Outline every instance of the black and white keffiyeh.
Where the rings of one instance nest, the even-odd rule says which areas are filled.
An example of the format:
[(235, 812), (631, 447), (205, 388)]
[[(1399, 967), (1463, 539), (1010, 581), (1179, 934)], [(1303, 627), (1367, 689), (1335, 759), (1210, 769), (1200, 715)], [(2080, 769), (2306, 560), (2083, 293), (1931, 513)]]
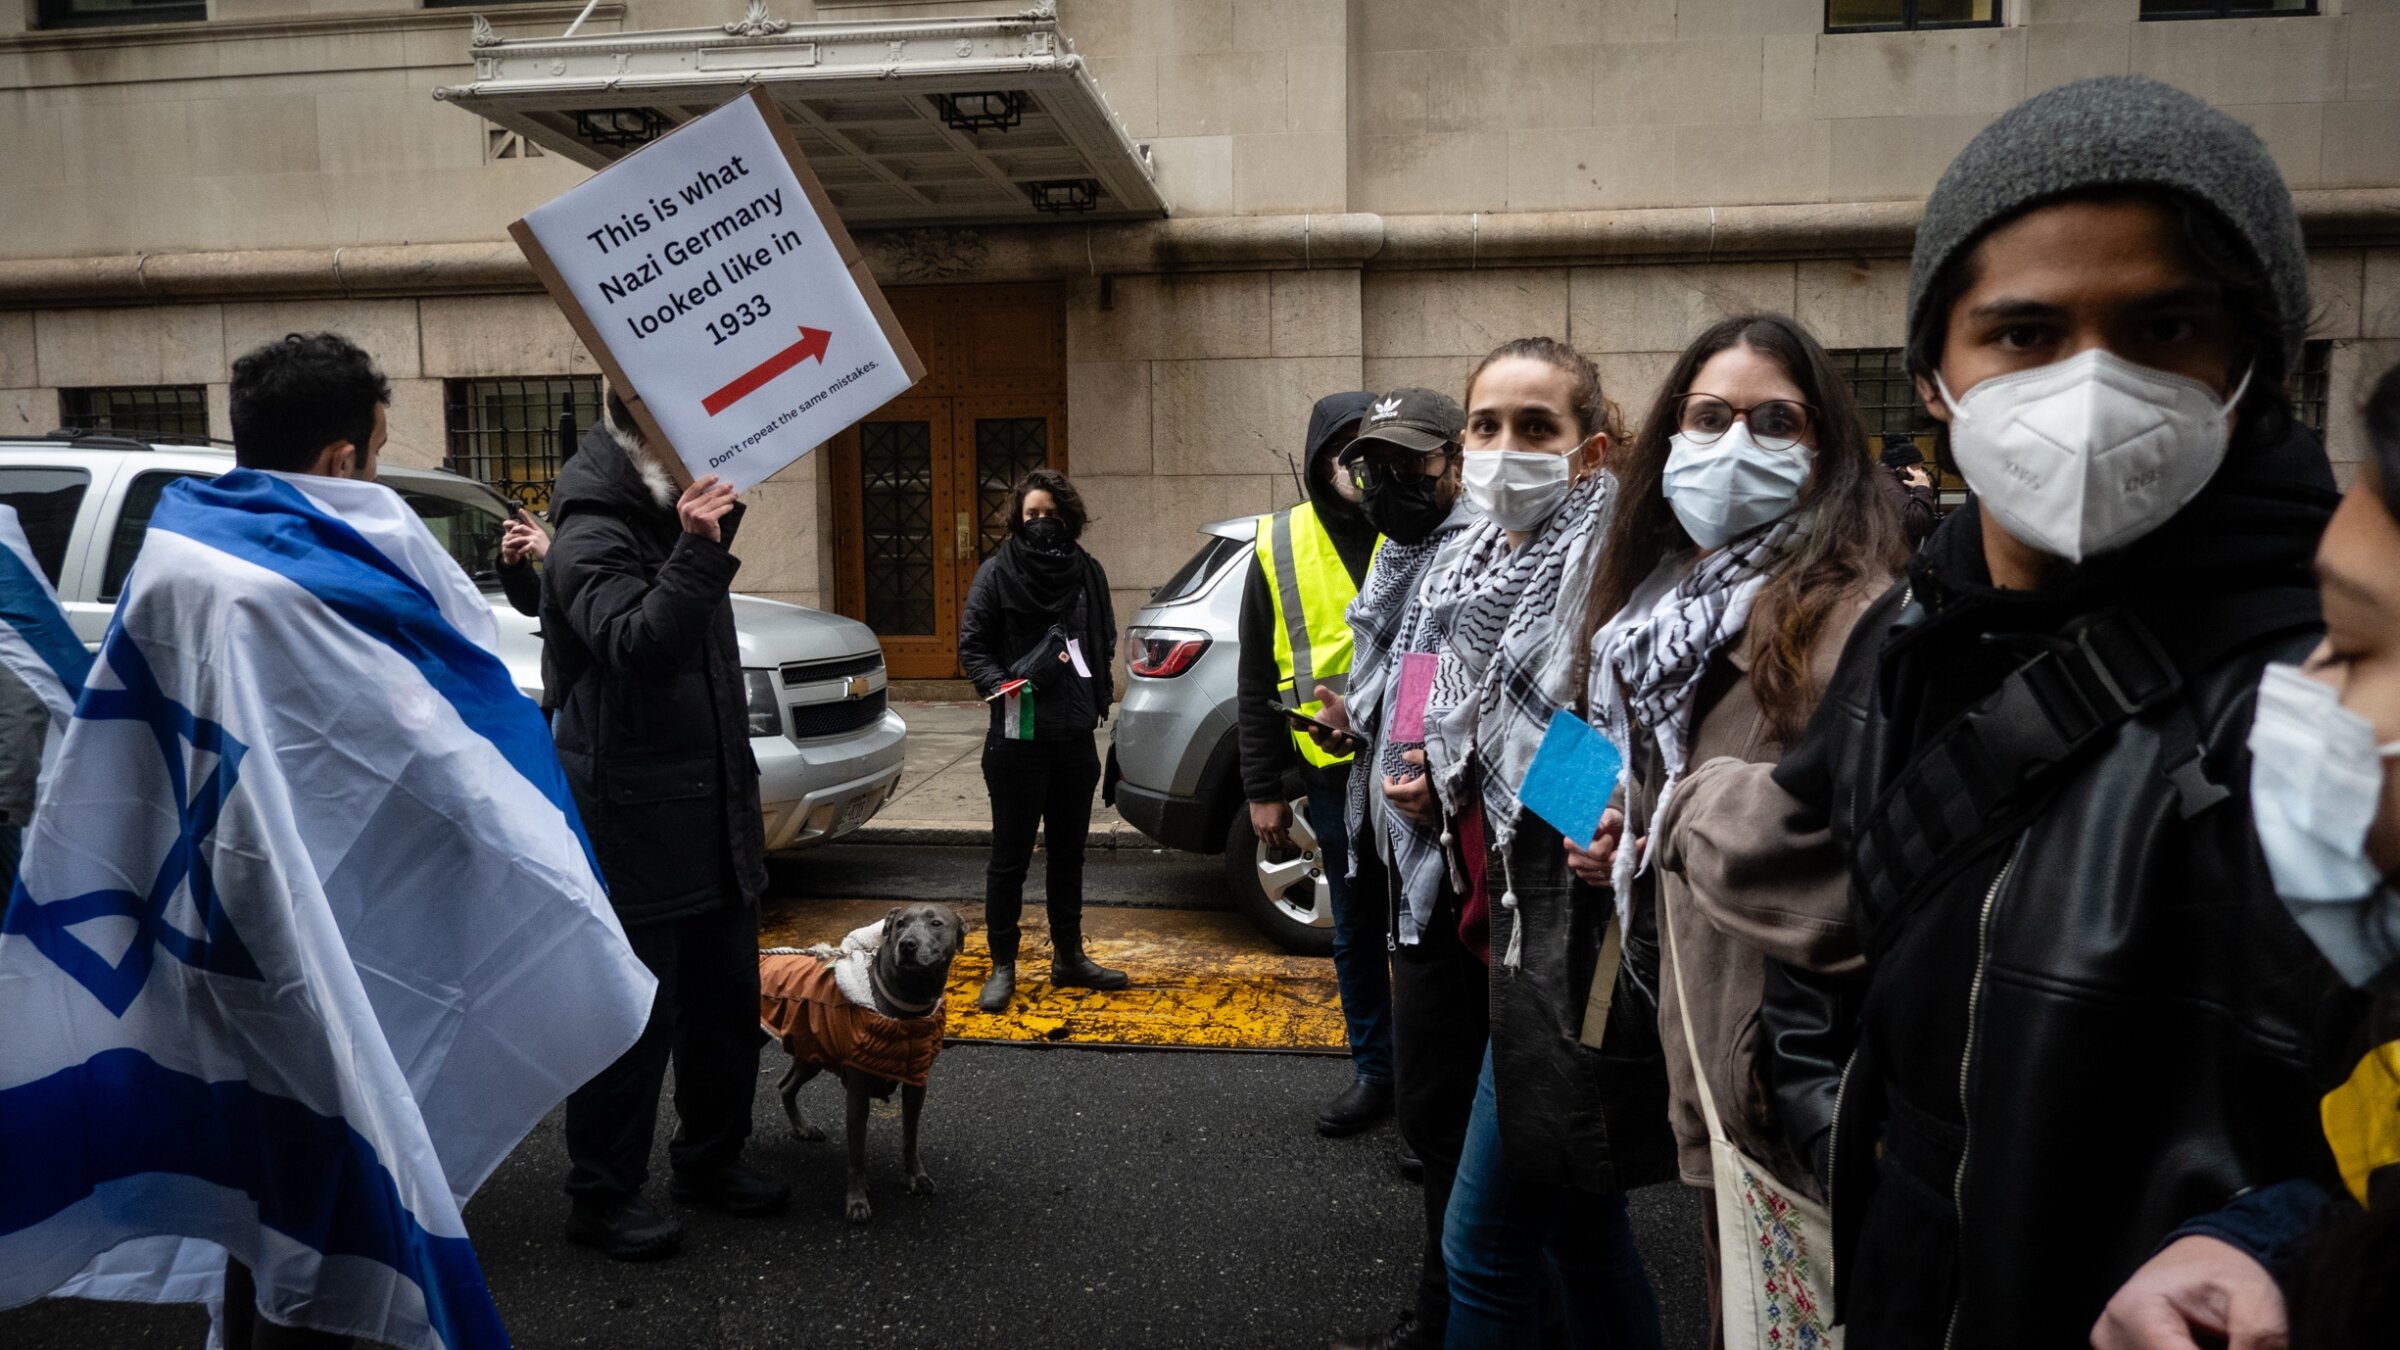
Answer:
[(1445, 807), (1454, 815), (1469, 805), (1457, 798), (1470, 770), (1475, 773), (1495, 845), (1509, 844), (1522, 808), (1515, 794), (1555, 712), (1582, 704), (1584, 621), (1614, 505), (1614, 477), (1598, 472), (1578, 482), (1540, 531), (1512, 550), (1499, 524), (1482, 520), (1442, 557), (1422, 591), (1429, 620), (1442, 641), (1428, 724), (1428, 755)]
[[(1421, 583), (1440, 552), (1479, 517), (1463, 496), (1435, 532), (1416, 545), (1404, 545), (1388, 541), (1379, 549), (1359, 594), (1346, 611), (1354, 639), (1349, 691), (1345, 703), (1349, 719), (1368, 745), (1349, 779), (1346, 818), (1352, 839), (1363, 839), (1378, 814), (1386, 821), (1387, 851), (1405, 894), (1417, 894), (1411, 876), (1421, 876), (1428, 907), (1438, 890), (1442, 867), (1439, 839), (1395, 811), (1374, 812), (1367, 793), (1379, 790), (1382, 776), (1401, 777), (1410, 768), (1384, 733), (1392, 694), (1396, 687), (1400, 653), (1433, 649), (1415, 644), (1417, 630), (1410, 623)], [(1403, 907), (1401, 941), (1415, 942), (1417, 916)], [(1350, 875), (1356, 875), (1358, 849), (1349, 854)]]
[[(1626, 755), (1620, 785), (1632, 771), (1632, 750), (1637, 729), (1651, 734), (1659, 749), (1665, 776), (1654, 808), (1662, 813), (1688, 763), (1695, 695), (1714, 655), (1744, 634), (1756, 596), (1808, 526), (1799, 516), (1789, 516), (1690, 563), (1687, 558), (1669, 558), (1661, 568), (1690, 567), (1644, 614), (1623, 614), (1595, 635), (1591, 666), (1590, 720)], [(1621, 920), (1636, 870), (1630, 836), (1617, 855), (1613, 877)]]
[[(1597, 568), (1614, 510), (1615, 479), (1597, 472), (1575, 484), (1554, 514), (1525, 542), (1512, 550), (1501, 527), (1488, 518), (1475, 524), (1438, 558), (1420, 595), (1425, 621), (1439, 637), (1439, 662), (1429, 705), (1427, 759), (1435, 788), (1449, 816), (1481, 807), (1494, 843), (1505, 854), (1523, 808), (1516, 793), (1555, 711), (1579, 707), (1584, 693), (1583, 633)], [(1474, 778), (1481, 801), (1464, 796), (1468, 777)]]

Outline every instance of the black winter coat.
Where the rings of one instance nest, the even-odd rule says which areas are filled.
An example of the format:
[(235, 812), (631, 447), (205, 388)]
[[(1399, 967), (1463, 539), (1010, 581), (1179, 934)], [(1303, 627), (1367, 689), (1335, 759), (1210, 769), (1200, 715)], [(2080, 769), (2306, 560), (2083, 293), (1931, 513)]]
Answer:
[(764, 891), (763, 832), (756, 760), (750, 751), (745, 694), (729, 589), (740, 562), (728, 551), (740, 509), (721, 522), (724, 544), (682, 532), (674, 509), (658, 505), (626, 453), (605, 427), (594, 427), (559, 474), (549, 511), (556, 532), (542, 573), (544, 661), (558, 751), (598, 857), (612, 902), (627, 926), (678, 918), (730, 903), (754, 905)]
[(1871, 957), (1865, 984), (1841, 988), (1778, 967), (1761, 1011), (1780, 1109), (1801, 1156), (1816, 1158), (1833, 1209), (1840, 1307), (1854, 1348), (2081, 1346), (2110, 1295), (2176, 1226), (2259, 1184), (2335, 1175), (2316, 1112), (2357, 1006), (2277, 901), (2252, 831), (2245, 742), (2261, 666), (2305, 654), (2320, 623), (2309, 562), (2332, 497), (2289, 480), (2220, 481), (2162, 530), (2051, 591), (1996, 592), (1983, 568), (1977, 508), (1954, 512), (1911, 565), (1911, 575), (1862, 617), (1808, 733), (1774, 773), (1801, 808), (1786, 832), (1826, 830), (1853, 860), (1884, 785), (2046, 638), (2109, 605), (2125, 606), (2161, 635), (2214, 628), (2251, 636), (2185, 674), (2181, 693), (2125, 723), (1947, 877), (1932, 873), (1930, 899), (1885, 913), (1855, 884), (1852, 903)]
[[(1011, 607), (1003, 602), (995, 571), (1003, 562), (997, 555), (979, 566), (961, 615), (958, 642), (960, 664), (979, 694), (988, 697), (1011, 679), (1028, 678), (1035, 681), (1036, 740), (1051, 740), (1090, 735), (1106, 717), (1113, 700), (1113, 655), (1118, 635), (1106, 575), (1095, 558), (1077, 550), (1088, 572), (1080, 605), (1063, 618)], [(1091, 677), (1084, 681), (1065, 671), (1063, 678), (1034, 669), (1027, 661), (1056, 622), (1078, 637)], [(992, 698), (988, 736), (998, 740), (1005, 700)]]

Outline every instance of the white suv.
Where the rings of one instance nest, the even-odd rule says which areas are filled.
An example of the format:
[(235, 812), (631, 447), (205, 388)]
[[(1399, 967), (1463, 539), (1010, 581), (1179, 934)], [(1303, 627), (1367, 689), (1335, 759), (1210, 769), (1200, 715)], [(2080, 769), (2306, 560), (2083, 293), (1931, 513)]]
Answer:
[[(891, 797), (902, 773), (907, 727), (888, 706), (884, 659), (874, 633), (861, 622), (738, 593), (733, 600), (769, 852), (798, 849), (831, 841), (863, 825)], [(151, 442), (111, 433), (54, 432), (44, 438), (0, 437), (0, 502), (15, 507), (38, 561), (50, 575), (79, 637), (98, 647), (163, 489), (180, 478), (216, 476), (234, 467), (228, 449)], [(498, 539), (511, 507), (487, 486), (451, 473), (385, 465), (378, 480), (400, 493), (488, 596), (498, 625), (500, 653), (521, 691), (541, 695), (538, 621), (518, 613), (501, 592), (496, 570)]]

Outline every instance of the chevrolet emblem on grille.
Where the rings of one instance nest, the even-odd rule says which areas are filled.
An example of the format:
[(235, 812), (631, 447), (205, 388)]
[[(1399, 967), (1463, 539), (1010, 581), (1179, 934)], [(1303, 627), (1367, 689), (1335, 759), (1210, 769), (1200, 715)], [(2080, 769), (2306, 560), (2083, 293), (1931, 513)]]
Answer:
[(847, 679), (845, 686), (846, 698), (854, 701), (865, 697), (870, 691), (869, 682), (865, 676), (852, 676)]

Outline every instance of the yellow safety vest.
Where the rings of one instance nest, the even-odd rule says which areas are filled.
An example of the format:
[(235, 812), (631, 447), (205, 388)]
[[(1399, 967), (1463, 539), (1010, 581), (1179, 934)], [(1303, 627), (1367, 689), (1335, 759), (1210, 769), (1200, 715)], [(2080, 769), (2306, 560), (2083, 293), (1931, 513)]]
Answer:
[[(1272, 598), (1279, 696), (1281, 702), (1314, 716), (1324, 708), (1313, 692), (1318, 682), (1345, 693), (1354, 646), (1345, 611), (1358, 592), (1336, 548), (1319, 520), (1313, 503), (1305, 502), (1257, 519), (1255, 554)], [(1294, 747), (1306, 763), (1321, 768), (1347, 762), (1352, 756), (1325, 753), (1304, 731), (1292, 729)]]
[(2347, 1188), (2363, 1207), (2369, 1203), (2370, 1176), (2383, 1169), (2400, 1167), (2400, 1040), (2376, 1047), (2361, 1060), (2348, 1080), (2321, 1100), (2321, 1116), (2325, 1134)]

